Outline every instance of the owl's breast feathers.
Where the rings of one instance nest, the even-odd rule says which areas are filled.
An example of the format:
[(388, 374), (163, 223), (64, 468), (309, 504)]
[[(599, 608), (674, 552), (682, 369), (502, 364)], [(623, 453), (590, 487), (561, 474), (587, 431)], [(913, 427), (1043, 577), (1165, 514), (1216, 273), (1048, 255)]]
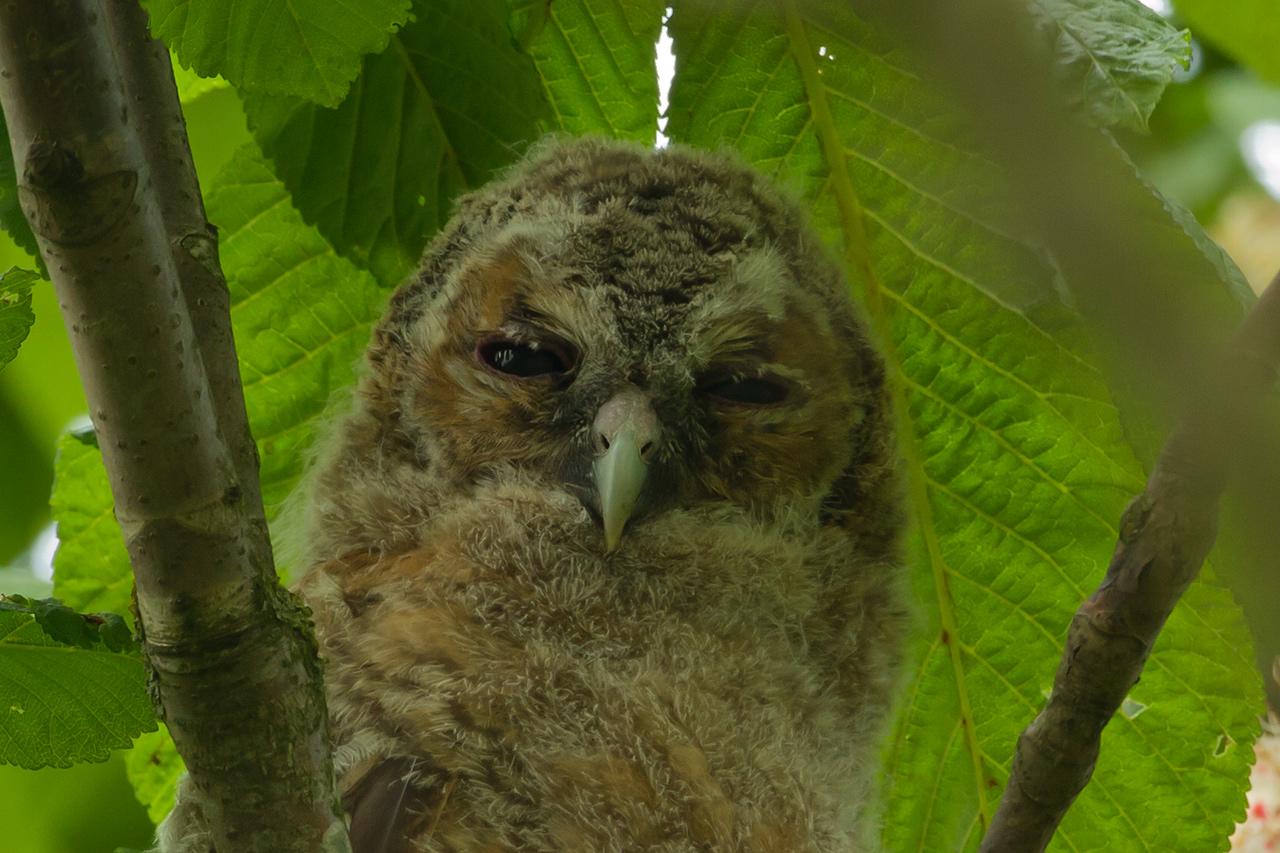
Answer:
[(580, 505), (566, 494), (525, 484), (486, 487), (435, 512), (416, 549), (384, 557), (347, 557), (318, 566), (299, 585), (314, 610), (324, 657), (339, 772), (357, 853), (380, 851), (865, 850), (872, 832), (866, 812), (876, 758), (875, 741), (891, 692), (903, 612), (890, 566), (860, 562), (843, 532), (811, 522), (761, 524), (730, 508), (665, 513), (628, 535), (619, 551), (605, 556), (598, 532)]

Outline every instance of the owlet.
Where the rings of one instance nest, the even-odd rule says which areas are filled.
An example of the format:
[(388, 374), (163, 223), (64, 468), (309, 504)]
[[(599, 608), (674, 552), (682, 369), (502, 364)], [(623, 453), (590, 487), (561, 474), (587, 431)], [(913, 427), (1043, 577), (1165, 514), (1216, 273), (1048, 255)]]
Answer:
[(897, 538), (902, 524), (883, 365), (851, 303), (846, 282), (801, 214), (759, 175), (723, 156), (589, 139), (544, 144), (500, 179), (465, 197), (375, 331), (355, 403), (307, 486), (309, 571), (299, 586), (315, 615), (325, 666), (336, 766), (356, 853), (520, 851), (862, 851), (876, 848), (873, 801), (880, 735), (896, 678), (905, 619)]

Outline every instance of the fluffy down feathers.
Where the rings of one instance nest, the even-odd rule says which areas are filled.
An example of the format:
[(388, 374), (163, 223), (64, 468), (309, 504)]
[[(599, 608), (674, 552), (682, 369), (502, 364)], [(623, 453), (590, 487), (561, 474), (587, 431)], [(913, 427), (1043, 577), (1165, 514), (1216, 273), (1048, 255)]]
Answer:
[(404, 803), (415, 845), (387, 849), (445, 851), (518, 850), (790, 851), (868, 849), (866, 805), (876, 759), (876, 731), (888, 698), (901, 614), (886, 567), (851, 562), (843, 536), (806, 518), (760, 525), (733, 508), (674, 511), (645, 528), (644, 540), (606, 559), (598, 553), (598, 530), (575, 500), (514, 479), (440, 508), (419, 549), (381, 559), (358, 556), (325, 564), (303, 582), (323, 640), (342, 787), (353, 791), (388, 758), (416, 757)]
[[(875, 849), (874, 796), (879, 738), (895, 682), (904, 622), (897, 539), (901, 523), (882, 365), (851, 305), (845, 282), (796, 211), (762, 177), (721, 156), (583, 140), (543, 145), (503, 178), (463, 200), (457, 216), (426, 251), (420, 272), (398, 291), (371, 344), (357, 402), (306, 485), (308, 574), (298, 588), (313, 608), (325, 663), (336, 765), (357, 853), (401, 851), (861, 851)], [(639, 388), (662, 428), (641, 496), (617, 551), (604, 550), (591, 460), (601, 449), (592, 420), (606, 401)], [(483, 345), (494, 339), (555, 348), (562, 371), (516, 378), (483, 364)], [(171, 850), (201, 850), (188, 807), (170, 822)], [(741, 401), (724, 383), (765, 381), (770, 399)]]

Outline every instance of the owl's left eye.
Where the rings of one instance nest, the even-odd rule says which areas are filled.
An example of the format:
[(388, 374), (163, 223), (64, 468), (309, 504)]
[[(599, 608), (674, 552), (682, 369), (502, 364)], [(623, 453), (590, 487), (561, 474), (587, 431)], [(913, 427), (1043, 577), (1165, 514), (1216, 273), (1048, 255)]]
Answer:
[(556, 343), (532, 341), (519, 341), (503, 337), (495, 337), (483, 340), (477, 345), (476, 354), (480, 361), (497, 371), (519, 378), (530, 378), (546, 376), (557, 377), (572, 371), (574, 360), (567, 346)]
[(719, 400), (742, 405), (767, 406), (784, 402), (790, 394), (790, 385), (779, 378), (769, 376), (756, 377), (723, 377), (704, 384), (702, 390), (708, 395)]

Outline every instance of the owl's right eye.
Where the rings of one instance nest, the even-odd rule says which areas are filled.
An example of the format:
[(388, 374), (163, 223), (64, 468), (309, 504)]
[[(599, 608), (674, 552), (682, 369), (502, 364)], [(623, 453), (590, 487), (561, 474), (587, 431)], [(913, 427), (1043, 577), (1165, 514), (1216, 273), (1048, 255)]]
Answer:
[(494, 337), (482, 340), (477, 346), (476, 355), (480, 361), (496, 371), (519, 378), (560, 377), (570, 372), (575, 364), (568, 346), (551, 342), (519, 341), (503, 337)]

